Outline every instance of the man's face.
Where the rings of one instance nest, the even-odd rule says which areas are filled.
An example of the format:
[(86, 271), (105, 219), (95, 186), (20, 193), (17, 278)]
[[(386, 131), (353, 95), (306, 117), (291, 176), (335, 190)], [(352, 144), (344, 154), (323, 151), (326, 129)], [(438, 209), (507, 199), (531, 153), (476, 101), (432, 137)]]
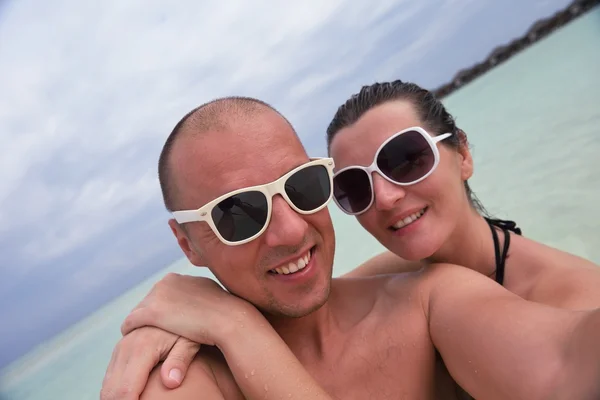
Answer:
[[(279, 316), (302, 317), (322, 306), (329, 294), (335, 243), (333, 227), (327, 207), (312, 215), (302, 215), (295, 212), (279, 194), (272, 198), (272, 213), (269, 225), (263, 234), (251, 242), (236, 246), (229, 246), (220, 241), (206, 222), (193, 222), (184, 225), (185, 231), (171, 219), (170, 224), (182, 249), (193, 264), (208, 267), (228, 291), (247, 300), (266, 313)], [(274, 111), (266, 110), (247, 119), (231, 121), (227, 128), (196, 135), (187, 133), (176, 142), (171, 155), (172, 174), (177, 191), (178, 209), (196, 209), (225, 193), (238, 189), (272, 182), (293, 169), (309, 161), (305, 151), (289, 124)], [(301, 260), (309, 262), (303, 270), (289, 274), (280, 273), (291, 269)]]

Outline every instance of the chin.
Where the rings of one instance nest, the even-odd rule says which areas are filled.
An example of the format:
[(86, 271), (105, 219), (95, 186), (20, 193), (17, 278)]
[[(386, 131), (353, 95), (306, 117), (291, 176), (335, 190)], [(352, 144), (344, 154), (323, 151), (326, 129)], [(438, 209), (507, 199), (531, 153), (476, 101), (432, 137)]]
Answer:
[(267, 312), (275, 316), (289, 318), (302, 318), (320, 309), (328, 300), (330, 293), (330, 279), (319, 283), (318, 285), (303, 293), (284, 293), (278, 300), (274, 300), (269, 306)]
[(301, 318), (309, 315), (317, 311), (326, 303), (327, 299), (320, 302), (309, 305), (304, 307), (300, 307), (296, 306), (292, 309), (289, 309), (285, 314), (286, 317), (291, 318)]
[(440, 249), (441, 245), (435, 238), (430, 236), (426, 239), (413, 238), (415, 240), (406, 240), (409, 238), (395, 238), (389, 241), (389, 242), (386, 246), (391, 252), (408, 261), (420, 261), (431, 257)]
[(328, 297), (328, 292), (327, 295), (322, 298), (317, 299), (313, 298), (310, 298), (310, 303), (304, 304), (293, 303), (285, 304), (281, 304), (273, 305), (268, 312), (270, 314), (278, 317), (289, 318), (301, 318), (309, 315), (315, 312), (321, 308), (327, 301)]
[(330, 279), (329, 281), (324, 283), (324, 284), (319, 291), (314, 290), (312, 293), (308, 294), (304, 297), (305, 302), (297, 302), (290, 307), (290, 317), (298, 318), (306, 316), (318, 310), (326, 304), (328, 300), (330, 295), (331, 285)]

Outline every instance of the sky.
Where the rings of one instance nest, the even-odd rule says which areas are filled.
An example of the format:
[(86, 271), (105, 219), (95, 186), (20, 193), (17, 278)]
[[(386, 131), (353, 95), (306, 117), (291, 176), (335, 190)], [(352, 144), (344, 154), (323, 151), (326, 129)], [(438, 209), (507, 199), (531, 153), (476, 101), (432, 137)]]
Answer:
[(253, 96), (272, 104), (292, 122), (311, 156), (325, 156), (325, 130), (337, 107), (364, 84), (397, 79), (412, 81), (431, 89), (449, 81), (457, 71), (484, 59), (493, 48), (525, 33), (532, 23), (565, 7), (569, 0), (305, 0), (301, 2), (181, 0), (177, 2), (150, 0), (46, 0), (0, 1), (0, 368), (182, 256), (166, 223), (169, 216), (163, 208), (157, 176), (157, 157), (174, 124), (189, 110), (216, 97), (231, 95)]

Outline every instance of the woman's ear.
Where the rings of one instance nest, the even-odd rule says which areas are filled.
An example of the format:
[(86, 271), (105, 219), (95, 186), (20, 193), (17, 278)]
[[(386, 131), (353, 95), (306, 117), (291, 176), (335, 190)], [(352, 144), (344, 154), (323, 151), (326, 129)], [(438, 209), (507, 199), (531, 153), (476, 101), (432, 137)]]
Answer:
[(458, 129), (456, 134), (458, 135), (459, 142), (458, 152), (461, 157), (461, 163), (460, 167), (461, 173), (461, 179), (464, 181), (470, 179), (473, 173), (473, 161), (471, 151), (470, 153), (469, 145), (466, 133), (462, 129)]

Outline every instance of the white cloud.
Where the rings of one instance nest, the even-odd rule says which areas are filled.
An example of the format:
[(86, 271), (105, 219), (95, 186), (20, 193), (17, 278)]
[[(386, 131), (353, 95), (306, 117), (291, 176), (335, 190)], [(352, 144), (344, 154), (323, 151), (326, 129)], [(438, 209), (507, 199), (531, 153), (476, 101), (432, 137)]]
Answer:
[[(61, 256), (125, 220), (144, 207), (151, 201), (156, 201), (157, 196), (158, 179), (148, 173), (134, 180), (107, 180), (101, 177), (85, 183), (77, 193), (69, 193), (68, 198), (56, 201), (52, 208), (46, 209), (48, 214), (54, 213), (47, 222), (47, 228), (23, 247), (22, 252), (22, 257), (36, 263)], [(56, 213), (57, 208), (62, 208), (62, 213)]]
[[(474, 0), (446, 0), (433, 10), (428, 17), (427, 24), (416, 32), (412, 32), (410, 43), (389, 56), (386, 63), (376, 70), (376, 75), (383, 78), (395, 74), (400, 76), (415, 75), (419, 69), (418, 64), (431, 49), (447, 44), (457, 30), (465, 29), (465, 24), (487, 4), (485, 2)], [(454, 47), (461, 44), (453, 43)]]
[[(363, 61), (363, 57), (390, 29), (416, 13), (420, 7), (409, 1), (405, 10), (385, 19), (398, 2), (347, 2), (339, 0), (329, 2), (263, 3), (227, 2), (216, 7), (210, 2), (190, 2), (180, 9), (159, 1), (85, 3), (65, 1), (42, 7), (26, 1), (9, 4), (0, 33), (3, 38), (22, 36), (18, 41), (4, 41), (0, 57), (11, 62), (0, 65), (0, 131), (7, 146), (0, 149), (0, 204), (2, 208), (0, 232), (8, 232), (15, 226), (36, 226), (36, 234), (22, 249), (22, 259), (37, 261), (62, 255), (110, 228), (145, 206), (148, 201), (158, 201), (158, 187), (153, 176), (159, 147), (173, 124), (185, 111), (216, 96), (239, 93), (261, 96), (278, 90), (272, 97), (294, 109), (321, 88), (356, 70)], [(331, 51), (339, 53), (340, 61), (333, 69), (318, 69), (319, 58), (331, 65)], [(333, 30), (342, 35), (335, 49), (324, 37)], [(290, 118), (298, 120), (308, 109), (298, 106), (300, 113), (292, 111)], [(298, 80), (288, 88), (280, 86), (298, 75)], [(378, 29), (363, 32), (371, 24)], [(146, 154), (139, 154), (138, 148), (148, 149)]]

